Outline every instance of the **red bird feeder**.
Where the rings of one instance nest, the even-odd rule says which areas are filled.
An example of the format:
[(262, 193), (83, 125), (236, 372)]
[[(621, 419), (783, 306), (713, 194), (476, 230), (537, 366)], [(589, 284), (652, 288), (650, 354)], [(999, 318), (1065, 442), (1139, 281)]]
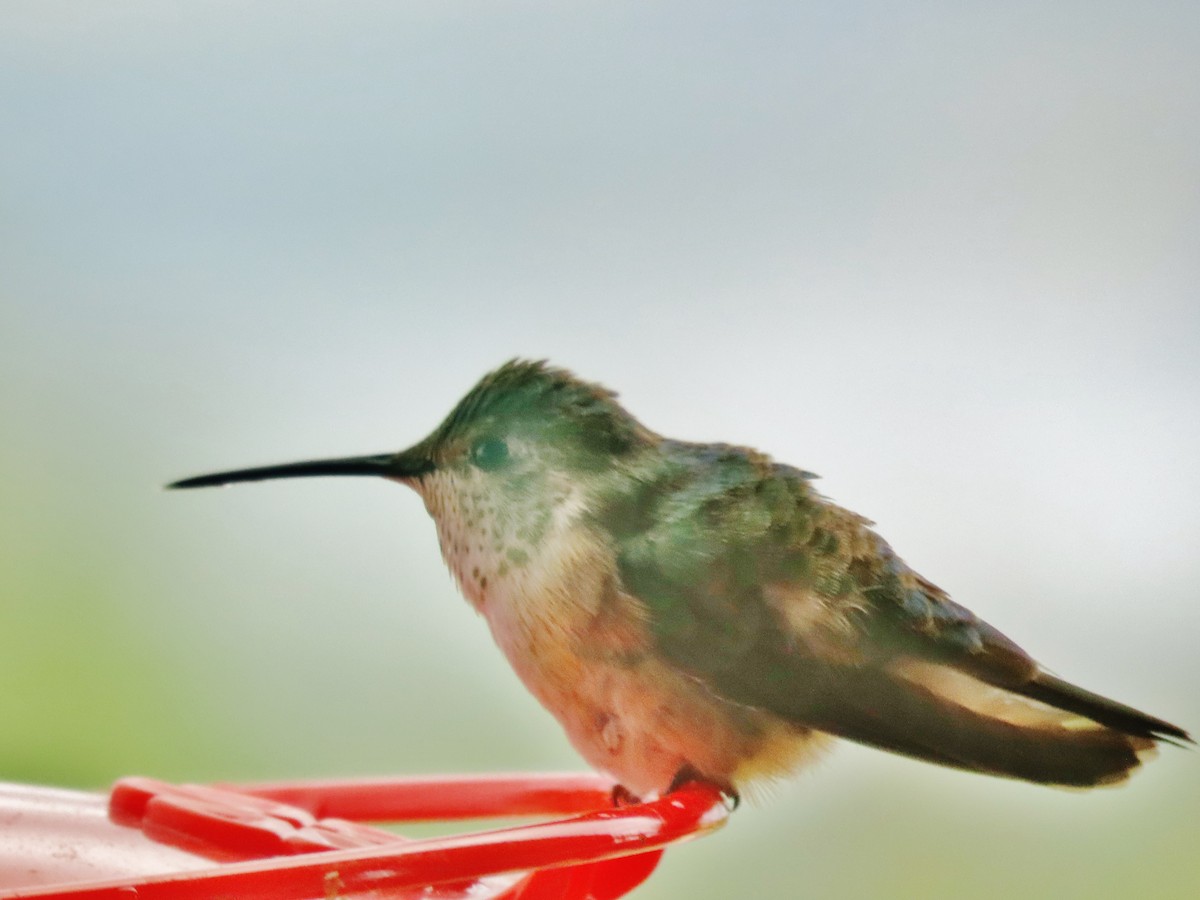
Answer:
[[(551, 900), (557, 898), (621, 898), (649, 876), (668, 844), (720, 827), (728, 815), (724, 796), (713, 786), (693, 783), (651, 802), (613, 807), (610, 780), (586, 775), (511, 775), (278, 783), (231, 786), (174, 785), (141, 777), (119, 780), (106, 801), (102, 795), (18, 785), (0, 785), (0, 898), (35, 897), (62, 900), (144, 900), (233, 897), (251, 900), (328, 900), (332, 898), (436, 898), (440, 900)], [(562, 816), (540, 823), (413, 841), (364, 823), (525, 816)]]

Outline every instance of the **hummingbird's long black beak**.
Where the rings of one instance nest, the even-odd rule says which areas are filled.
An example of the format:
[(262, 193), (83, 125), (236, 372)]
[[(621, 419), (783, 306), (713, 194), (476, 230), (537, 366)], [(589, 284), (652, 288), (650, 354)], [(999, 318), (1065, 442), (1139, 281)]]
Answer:
[(168, 489), (194, 488), (226, 485), (239, 482), (318, 476), (373, 476), (400, 480), (418, 477), (432, 470), (435, 466), (419, 446), (397, 453), (307, 461), (227, 471), (186, 478), (166, 485)]

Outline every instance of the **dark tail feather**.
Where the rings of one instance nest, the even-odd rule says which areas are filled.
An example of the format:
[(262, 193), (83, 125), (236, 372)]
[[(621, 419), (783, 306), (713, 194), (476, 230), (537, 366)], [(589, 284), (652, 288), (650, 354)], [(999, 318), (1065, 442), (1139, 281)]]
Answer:
[[(978, 710), (912, 680), (878, 670), (857, 670), (840, 680), (838, 696), (825, 698), (824, 710), (808, 711), (812, 726), (852, 740), (924, 760), (968, 770), (1062, 786), (1089, 787), (1120, 782), (1140, 763), (1139, 754), (1154, 747), (1155, 731), (1185, 737), (1181, 730), (1156, 720), (1153, 731), (1144, 726), (1130, 733), (1097, 719), (1095, 725), (1047, 710), (1028, 717), (1006, 718), (985, 708)], [(1085, 703), (1076, 693), (1068, 692), (1077, 706)], [(1125, 717), (1134, 711), (1117, 707)], [(982, 691), (996, 690), (976, 682)], [(1030, 706), (1014, 697), (1010, 703)], [(1063, 707), (1074, 714), (1076, 707)]]
[(1042, 671), (1023, 686), (1010, 688), (1014, 692), (1056, 708), (1078, 714), (1127, 735), (1158, 740), (1193, 742), (1188, 733), (1180, 727), (1084, 689)]

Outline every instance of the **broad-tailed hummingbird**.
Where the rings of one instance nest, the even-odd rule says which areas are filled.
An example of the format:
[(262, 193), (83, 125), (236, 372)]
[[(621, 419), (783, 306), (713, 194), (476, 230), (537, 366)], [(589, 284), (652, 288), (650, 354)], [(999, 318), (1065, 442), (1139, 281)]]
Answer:
[(485, 376), (427, 438), (400, 452), (229, 471), (177, 481), (174, 489), (317, 475), (371, 475), (414, 488), (436, 523), (442, 554), (469, 603), (487, 620), (496, 641), (525, 685), (557, 719), (584, 758), (635, 794), (661, 792), (695, 777), (713, 782), (734, 795), (747, 782), (784, 775), (812, 756), (834, 736), (956, 768), (1050, 784), (1084, 787), (1122, 781), (1157, 740), (1190, 740), (1184, 729), (1068, 683), (1044, 670), (1022, 649), (907, 566), (864, 518), (832, 503), (812, 487), (812, 475), (745, 447), (669, 440), (640, 424), (608, 390), (543, 363), (514, 360)]

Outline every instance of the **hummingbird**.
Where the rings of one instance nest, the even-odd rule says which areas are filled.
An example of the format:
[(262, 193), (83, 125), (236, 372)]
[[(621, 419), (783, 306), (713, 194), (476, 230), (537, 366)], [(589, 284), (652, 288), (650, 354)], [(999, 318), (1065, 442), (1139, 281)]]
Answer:
[(668, 439), (644, 426), (605, 388), (542, 362), (515, 359), (484, 376), (428, 437), (399, 452), (240, 469), (178, 480), (170, 488), (194, 488), (271, 479), (317, 476), (376, 476), (415, 489), (436, 525), (442, 556), (468, 603), (485, 619), (498, 646), (524, 684), (563, 727), (571, 743), (590, 765), (614, 777), (627, 798), (665, 792), (694, 779), (715, 784), (736, 801), (744, 785), (787, 776), (838, 737), (943, 766), (1049, 785), (1088, 787), (1122, 782), (1158, 741), (1189, 742), (1186, 730), (1051, 675), (1019, 646), (909, 567), (863, 517), (831, 502), (813, 487), (814, 475), (742, 446)]

